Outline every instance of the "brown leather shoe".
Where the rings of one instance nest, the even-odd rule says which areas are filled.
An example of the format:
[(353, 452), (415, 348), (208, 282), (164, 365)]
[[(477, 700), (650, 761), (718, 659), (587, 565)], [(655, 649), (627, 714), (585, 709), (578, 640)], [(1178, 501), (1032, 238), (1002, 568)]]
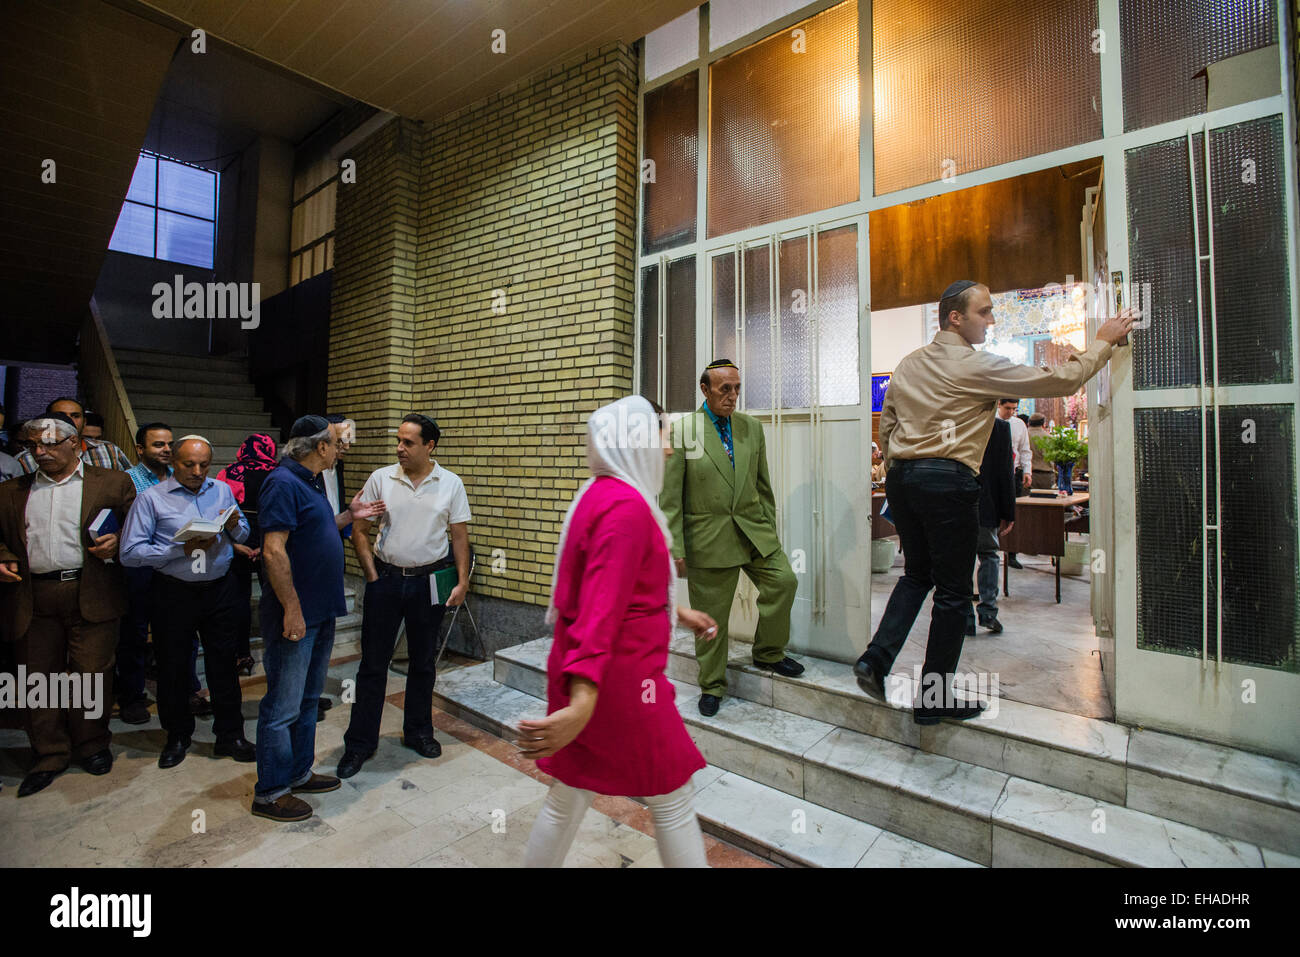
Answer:
[(268, 803), (253, 802), (251, 810), (253, 815), (284, 823), (303, 821), (311, 817), (313, 813), (312, 807), (306, 802), (289, 794), (284, 794), (274, 802)]
[(307, 793), (312, 794), (329, 792), (341, 788), (341, 780), (337, 777), (318, 774), (313, 772), (311, 778), (302, 784), (292, 788), (293, 793)]

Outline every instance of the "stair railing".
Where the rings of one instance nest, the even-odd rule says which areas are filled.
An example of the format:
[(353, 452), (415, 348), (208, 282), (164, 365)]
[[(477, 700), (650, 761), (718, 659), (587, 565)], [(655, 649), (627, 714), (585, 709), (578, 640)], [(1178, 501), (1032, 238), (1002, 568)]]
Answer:
[(80, 388), (87, 407), (104, 417), (104, 438), (115, 444), (133, 458), (137, 424), (126, 389), (119, 372), (97, 304), (92, 296), (80, 330), (78, 374)]

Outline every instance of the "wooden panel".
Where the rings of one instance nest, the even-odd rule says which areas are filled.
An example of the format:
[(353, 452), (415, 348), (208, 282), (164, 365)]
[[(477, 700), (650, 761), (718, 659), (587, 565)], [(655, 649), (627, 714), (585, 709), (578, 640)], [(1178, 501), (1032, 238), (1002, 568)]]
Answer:
[(963, 277), (984, 282), (993, 292), (1038, 287), (1050, 282), (1064, 282), (1067, 275), (1077, 275), (1081, 258), (1079, 223), (1086, 189), (1097, 184), (1100, 173), (1100, 159), (1069, 164), (870, 213), (872, 309), (880, 310), (935, 301), (948, 284)]

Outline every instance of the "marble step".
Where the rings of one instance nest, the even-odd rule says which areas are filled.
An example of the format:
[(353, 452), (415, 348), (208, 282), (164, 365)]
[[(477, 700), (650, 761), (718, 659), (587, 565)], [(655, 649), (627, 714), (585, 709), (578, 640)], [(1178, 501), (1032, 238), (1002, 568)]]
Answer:
[[(1255, 844), (1071, 791), (740, 698), (727, 698), (718, 714), (710, 719), (697, 714), (697, 687), (675, 679), (682, 716), (702, 753), (711, 764), (924, 844), (985, 865), (1014, 866), (1039, 859), (1127, 866), (1176, 866), (1178, 855), (1169, 851), (1175, 832), (1185, 857), (1224, 866), (1263, 866), (1263, 853)], [(544, 697), (545, 640), (498, 652), (493, 672), (506, 686), (532, 697)], [(1090, 835), (1089, 827), (1097, 819), (1122, 824), (1123, 845)], [(1005, 823), (999, 825), (997, 812), (1011, 781), (1019, 782), (1013, 790), (1021, 799), (1007, 806)], [(1044, 814), (1041, 828), (1034, 823), (1037, 813)]]
[[(813, 867), (975, 867), (976, 863), (824, 807), (786, 790), (770, 786), (712, 764), (695, 775), (696, 807), (703, 830), (783, 865)], [(434, 706), (497, 736), (513, 740), (515, 727), (520, 720), (544, 715), (545, 705), (537, 697), (500, 683), (493, 679), (490, 661), (441, 673), (434, 694)]]
[[(1127, 726), (1000, 698), (997, 713), (974, 720), (919, 727), (911, 719), (910, 706), (897, 708), (876, 701), (859, 690), (849, 665), (800, 655), (806, 673), (791, 679), (754, 668), (749, 643), (733, 641), (728, 663), (728, 689), (731, 694), (948, 757), (1242, 839), (1292, 855), (1300, 854), (1300, 765), (1212, 743)], [(698, 674), (693, 638), (680, 633), (672, 642), (667, 671), (670, 678), (694, 682)], [(911, 686), (903, 687), (903, 700), (910, 703)]]

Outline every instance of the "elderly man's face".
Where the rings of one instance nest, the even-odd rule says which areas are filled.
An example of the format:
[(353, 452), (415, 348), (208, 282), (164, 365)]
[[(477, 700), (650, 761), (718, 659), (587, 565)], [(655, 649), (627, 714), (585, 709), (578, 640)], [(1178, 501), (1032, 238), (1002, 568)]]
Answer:
[(728, 417), (734, 412), (738, 401), (740, 386), (740, 374), (736, 368), (723, 367), (708, 370), (709, 384), (701, 383), (701, 389), (708, 407), (715, 416)]
[(179, 484), (193, 492), (197, 492), (203, 485), (206, 480), (211, 460), (211, 450), (207, 443), (196, 440), (188, 440), (181, 443), (173, 452), (173, 473)]
[(330, 430), (336, 442), (337, 453), (336, 460), (345, 454), (354, 440), (354, 425), (349, 419), (343, 422), (330, 424)]
[(80, 437), (84, 429), (85, 422), (83, 409), (75, 402), (64, 400), (53, 403), (49, 410), (51, 412), (60, 412), (67, 415), (72, 421)]
[(60, 438), (55, 429), (51, 428), (43, 431), (26, 431), (23, 438), (31, 444), (33, 456), (39, 469), (48, 475), (60, 475), (74, 468), (80, 451), (76, 434)]

